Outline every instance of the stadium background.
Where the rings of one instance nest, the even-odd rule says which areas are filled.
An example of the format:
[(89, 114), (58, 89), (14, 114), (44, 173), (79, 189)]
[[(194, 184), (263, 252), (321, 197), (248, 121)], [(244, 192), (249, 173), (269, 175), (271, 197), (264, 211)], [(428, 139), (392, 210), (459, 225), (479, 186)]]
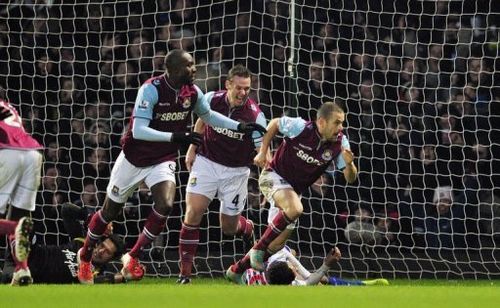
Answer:
[[(197, 63), (197, 84), (205, 91), (219, 89), (229, 68), (236, 63), (246, 64), (255, 74), (252, 94), (260, 103), (268, 119), (284, 114), (313, 117), (318, 106), (325, 100), (339, 100), (347, 110), (346, 128), (360, 169), (359, 181), (348, 186), (339, 173), (329, 172), (303, 196), (305, 211), (290, 245), (298, 250), (308, 268), (316, 267), (332, 244), (340, 245), (345, 257), (337, 269), (340, 273), (361, 276), (378, 275), (404, 277), (495, 277), (499, 274), (497, 245), (500, 239), (500, 212), (498, 183), (499, 97), (498, 79), (499, 5), (491, 1), (295, 1), (295, 19), (291, 18), (290, 1), (171, 1), (62, 1), (43, 1), (36, 5), (18, 5), (16, 1), (0, 5), (0, 83), (10, 101), (18, 107), (28, 129), (46, 148), (42, 183), (37, 201), (36, 220), (37, 240), (50, 244), (67, 240), (59, 215), (60, 204), (69, 201), (94, 208), (101, 205), (112, 165), (120, 150), (119, 139), (127, 125), (138, 88), (147, 78), (164, 72), (163, 58), (168, 50), (181, 47), (193, 54)], [(241, 241), (222, 236), (218, 226), (217, 204), (213, 203), (204, 221), (200, 249), (196, 263), (199, 274), (216, 275), (245, 250)], [(162, 236), (143, 256), (149, 274), (164, 276), (176, 275), (178, 237), (184, 205), (184, 185), (179, 185), (176, 207)], [(133, 244), (151, 205), (147, 191), (137, 193), (126, 206), (123, 217), (115, 226), (115, 231), (125, 236), (129, 246)], [(249, 207), (245, 213), (263, 229), (267, 210), (260, 205), (256, 169), (249, 186)], [(453, 205), (438, 213), (434, 198), (436, 191), (453, 195)], [(344, 229), (363, 226), (363, 236), (347, 238)], [(178, 162), (183, 167), (177, 181), (185, 185), (187, 177), (181, 157)], [(296, 30), (294, 47), (291, 38), (292, 22)], [(295, 61), (287, 63), (293, 53)]]

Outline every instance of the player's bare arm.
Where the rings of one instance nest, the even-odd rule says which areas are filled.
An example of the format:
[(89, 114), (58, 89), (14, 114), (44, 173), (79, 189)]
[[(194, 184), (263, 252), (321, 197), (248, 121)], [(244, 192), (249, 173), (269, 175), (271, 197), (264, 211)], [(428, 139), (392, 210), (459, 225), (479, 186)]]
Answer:
[(254, 159), (254, 164), (262, 168), (266, 167), (270, 160), (270, 156), (269, 149), (272, 139), (278, 134), (279, 128), (279, 118), (275, 118), (270, 121), (267, 127), (267, 131), (264, 135), (262, 140), (262, 144), (257, 154)]
[[(185, 161), (186, 166), (188, 171), (191, 172), (191, 169), (196, 157), (196, 151), (198, 147), (199, 146), (195, 144), (191, 144), (188, 149), (186, 154)], [(200, 119), (198, 119), (195, 124), (193, 131), (198, 134), (202, 135), (205, 127), (205, 123)]]
[(357, 168), (354, 163), (354, 155), (353, 153), (350, 149), (344, 148), (342, 150), (342, 156), (346, 164), (346, 168), (343, 171), (344, 176), (346, 180), (348, 183), (352, 183), (356, 180), (358, 171), (357, 172)]
[(325, 258), (322, 266), (308, 277), (305, 284), (308, 285), (317, 285), (326, 274), (331, 267), (337, 262), (339, 261), (341, 256), (340, 251), (337, 247), (333, 248), (332, 248)]
[(339, 249), (340, 248), (334, 247), (336, 248), (332, 248), (328, 254), (326, 256), (324, 260), (324, 264), (330, 268), (336, 263), (340, 261), (341, 257), (341, 253)]

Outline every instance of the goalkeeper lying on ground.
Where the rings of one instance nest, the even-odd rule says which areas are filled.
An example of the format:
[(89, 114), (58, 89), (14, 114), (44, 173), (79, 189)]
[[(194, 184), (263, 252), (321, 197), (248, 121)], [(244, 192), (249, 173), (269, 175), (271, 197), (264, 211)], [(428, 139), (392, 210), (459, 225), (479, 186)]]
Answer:
[[(28, 284), (33, 282), (38, 283), (53, 283), (62, 284), (78, 282), (77, 275), (78, 266), (77, 261), (77, 251), (83, 246), (84, 232), (83, 222), (87, 219), (88, 214), (87, 209), (68, 203), (63, 205), (61, 215), (65, 229), (70, 238), (70, 242), (59, 245), (51, 245), (31, 244), (31, 252), (28, 259), (28, 264), (31, 272), (27, 271), (31, 276), (23, 280)], [(95, 268), (95, 282), (107, 283), (125, 282), (121, 274), (101, 274), (98, 272), (104, 272), (108, 263), (112, 260), (121, 256), (124, 251), (124, 242), (119, 236), (111, 234), (111, 225), (106, 233), (108, 233), (93, 251), (93, 264)], [(6, 284), (11, 281), (14, 268), (13, 263), (6, 260), (1, 281)]]
[(334, 264), (340, 260), (341, 255), (339, 248), (333, 248), (325, 258), (322, 266), (312, 274), (306, 270), (294, 255), (292, 250), (286, 246), (282, 250), (270, 257), (264, 272), (257, 271), (251, 268), (246, 270), (243, 275), (239, 275), (233, 272), (230, 267), (226, 273), (226, 277), (233, 282), (240, 284), (253, 285), (294, 285), (298, 286), (323, 284), (339, 286), (340, 285), (354, 286), (377, 285), (388, 285), (389, 283), (386, 279), (362, 280), (346, 280), (331, 276), (326, 276), (327, 272)]

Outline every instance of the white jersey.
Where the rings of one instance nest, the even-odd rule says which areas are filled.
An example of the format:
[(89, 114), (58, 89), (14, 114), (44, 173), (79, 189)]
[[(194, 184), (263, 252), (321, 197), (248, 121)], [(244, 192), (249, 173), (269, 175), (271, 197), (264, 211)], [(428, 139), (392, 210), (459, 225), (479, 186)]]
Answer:
[[(292, 264), (295, 268), (299, 277), (292, 281), (291, 285), (298, 286), (302, 286), (306, 285), (305, 280), (309, 277), (310, 273), (302, 265), (293, 255), (290, 248), (286, 246), (275, 254), (270, 257), (267, 262), (266, 268), (272, 263), (276, 261), (288, 262)], [(251, 268), (246, 270), (242, 278), (242, 284), (251, 285), (267, 285), (268, 283), (264, 272), (257, 271)]]

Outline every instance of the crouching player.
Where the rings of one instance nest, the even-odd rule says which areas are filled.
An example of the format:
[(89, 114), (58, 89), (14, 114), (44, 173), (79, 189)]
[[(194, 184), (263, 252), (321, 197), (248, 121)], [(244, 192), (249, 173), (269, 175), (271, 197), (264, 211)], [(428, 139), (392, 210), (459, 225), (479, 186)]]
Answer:
[(324, 263), (319, 269), (312, 273), (305, 269), (298, 259), (294, 256), (294, 252), (285, 246), (282, 250), (270, 257), (267, 263), (266, 270), (262, 273), (251, 268), (247, 269), (243, 274), (237, 277), (230, 273), (225, 275), (232, 281), (240, 284), (251, 285), (286, 285), (303, 286), (323, 284), (337, 286), (341, 285), (346, 286), (386, 285), (390, 283), (384, 278), (369, 280), (347, 280), (332, 276), (327, 276), (327, 273), (334, 264), (340, 260), (341, 254), (339, 248), (333, 248), (324, 259)]
[[(4, 266), (2, 280), (5, 283), (12, 280), (11, 284), (16, 285), (25, 285), (33, 282), (38, 283), (52, 283), (61, 284), (78, 283), (77, 273), (78, 269), (77, 252), (83, 245), (85, 233), (82, 224), (89, 216), (87, 209), (68, 203), (63, 205), (61, 215), (65, 229), (70, 238), (69, 242), (58, 245), (44, 245), (35, 243), (30, 245), (28, 238), (28, 232), (31, 228), (32, 224), (30, 220), (26, 219), (20, 220), (16, 234), (15, 252), (18, 259), (27, 259), (27, 263), (32, 271), (28, 281), (19, 281), (11, 264), (6, 262)], [(124, 252), (124, 242), (119, 236), (112, 234), (112, 228), (110, 224), (103, 238), (92, 251), (92, 262), (95, 267), (94, 278), (94, 283), (113, 283), (126, 282), (122, 275), (118, 273), (101, 274), (105, 271), (108, 272), (107, 267), (109, 262), (121, 256)], [(31, 251), (28, 258), (28, 253), (31, 248)]]

